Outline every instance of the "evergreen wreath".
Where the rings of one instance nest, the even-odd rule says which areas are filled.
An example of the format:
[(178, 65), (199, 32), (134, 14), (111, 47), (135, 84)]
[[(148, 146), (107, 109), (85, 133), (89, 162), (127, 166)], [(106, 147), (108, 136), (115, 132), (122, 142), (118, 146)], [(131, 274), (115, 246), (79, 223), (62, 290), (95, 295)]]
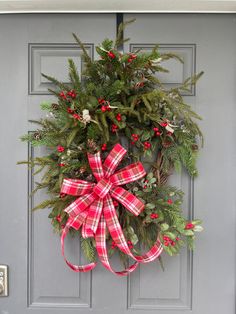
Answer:
[[(68, 220), (68, 214), (63, 210), (77, 198), (60, 192), (64, 178), (78, 179), (94, 182), (91, 170), (86, 155), (101, 152), (103, 161), (115, 144), (119, 143), (126, 147), (127, 153), (120, 166), (124, 167), (133, 162), (141, 161), (148, 173), (145, 178), (126, 185), (125, 188), (145, 203), (145, 209), (136, 218), (118, 202), (114, 203), (120, 223), (130, 249), (135, 254), (140, 254), (140, 248), (151, 248), (158, 236), (165, 250), (170, 256), (179, 253), (181, 247), (187, 244), (192, 249), (196, 231), (202, 231), (201, 220), (189, 220), (183, 217), (181, 206), (183, 199), (183, 192), (175, 187), (168, 185), (168, 178), (175, 171), (180, 173), (183, 166), (192, 178), (197, 176), (196, 160), (199, 148), (203, 143), (203, 136), (195, 120), (201, 119), (182, 98), (181, 92), (189, 90), (201, 76), (202, 72), (188, 79), (179, 87), (167, 89), (158, 78), (158, 74), (167, 70), (161, 66), (163, 61), (174, 58), (182, 62), (178, 56), (170, 53), (160, 54), (157, 46), (150, 52), (137, 51), (130, 53), (122, 53), (118, 51), (119, 45), (123, 42), (121, 34), (128, 21), (120, 26), (116, 41), (106, 39), (96, 48), (99, 58), (95, 61), (91, 59), (79, 38), (73, 34), (75, 40), (83, 51), (83, 57), (87, 67), (80, 77), (72, 59), (68, 59), (70, 84), (63, 84), (55, 78), (42, 74), (56, 86), (54, 90), (48, 89), (58, 100), (52, 103), (43, 102), (40, 108), (50, 113), (39, 121), (31, 121), (40, 126), (37, 130), (21, 137), (22, 140), (30, 143), (34, 146), (43, 146), (49, 148), (49, 153), (42, 157), (37, 157), (18, 163), (26, 163), (35, 170), (34, 175), (44, 170), (40, 183), (36, 183), (34, 193), (40, 189), (46, 189), (50, 197), (33, 209), (52, 208), (49, 217), (55, 231), (61, 233)], [(96, 249), (94, 239), (80, 237), (82, 250), (89, 262), (96, 261)], [(111, 236), (107, 235), (107, 244), (109, 256), (118, 252), (124, 264), (128, 264), (128, 256), (118, 248)], [(75, 234), (81, 233), (71, 228), (70, 233)]]

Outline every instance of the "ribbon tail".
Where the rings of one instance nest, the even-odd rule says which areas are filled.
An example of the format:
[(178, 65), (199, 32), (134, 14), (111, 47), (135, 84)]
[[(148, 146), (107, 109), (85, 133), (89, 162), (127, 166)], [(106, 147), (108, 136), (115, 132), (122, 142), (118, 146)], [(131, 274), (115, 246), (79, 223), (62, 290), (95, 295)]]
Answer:
[(85, 238), (94, 237), (95, 234), (97, 230), (98, 225), (102, 211), (103, 205), (103, 200), (101, 199), (97, 199), (99, 200), (96, 200), (90, 205), (87, 216), (85, 222), (82, 227), (82, 237)]
[(153, 246), (148, 252), (143, 255), (138, 256), (136, 255), (134, 256), (132, 252), (131, 252), (126, 240), (119, 222), (113, 202), (110, 196), (106, 196), (104, 200), (104, 207), (103, 209), (104, 215), (108, 229), (114, 241), (118, 247), (121, 251), (128, 255), (136, 261), (140, 263), (147, 263), (152, 261), (159, 257), (163, 250), (163, 248), (161, 243), (158, 238), (156, 242)]
[(65, 227), (62, 232), (61, 239), (61, 251), (64, 259), (66, 263), (73, 271), (78, 272), (86, 272), (90, 271), (96, 267), (96, 263), (93, 263), (95, 262), (85, 265), (76, 265), (69, 262), (65, 256), (65, 252), (64, 245), (65, 238), (68, 232), (71, 225), (70, 226), (70, 222), (67, 222), (66, 226)]
[(136, 262), (124, 270), (122, 271), (114, 271), (110, 264), (107, 252), (106, 243), (106, 223), (104, 218), (102, 214), (95, 237), (96, 243), (96, 249), (99, 257), (104, 267), (113, 273), (119, 276), (127, 276), (137, 268), (139, 264)]
[(121, 187), (115, 187), (110, 190), (110, 192), (111, 196), (115, 198), (118, 201), (128, 210), (134, 215), (137, 216), (141, 213), (145, 206), (143, 202), (137, 198), (137, 197)]

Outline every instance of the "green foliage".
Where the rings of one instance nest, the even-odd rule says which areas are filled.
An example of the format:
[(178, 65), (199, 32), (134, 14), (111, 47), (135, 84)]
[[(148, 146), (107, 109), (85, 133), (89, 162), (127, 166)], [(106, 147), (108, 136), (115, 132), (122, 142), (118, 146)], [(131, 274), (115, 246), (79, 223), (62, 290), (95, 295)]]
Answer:
[(96, 250), (93, 242), (92, 239), (88, 238), (85, 239), (81, 237), (80, 239), (81, 241), (81, 247), (83, 251), (83, 253), (86, 258), (89, 262), (95, 262), (96, 260)]
[[(159, 74), (168, 71), (162, 66), (163, 61), (174, 59), (183, 62), (179, 56), (170, 53), (160, 54), (157, 44), (150, 52), (136, 51), (132, 53), (121, 53), (118, 49), (123, 40), (122, 33), (124, 28), (130, 21), (120, 26), (116, 40), (105, 39), (97, 48), (98, 60), (92, 60), (83, 44), (77, 36), (73, 34), (75, 40), (83, 51), (83, 59), (86, 64), (84, 72), (80, 75), (73, 60), (68, 59), (68, 67), (70, 84), (65, 84), (47, 74), (42, 75), (56, 86), (52, 91), (55, 98), (53, 103), (43, 102), (40, 108), (46, 112), (46, 118), (31, 122), (37, 125), (37, 129), (21, 137), (22, 141), (28, 142), (34, 146), (42, 146), (47, 149), (45, 156), (33, 158), (25, 162), (35, 174), (40, 174), (40, 182), (36, 183), (33, 193), (45, 188), (50, 198), (34, 208), (52, 208), (49, 216), (55, 231), (60, 233), (68, 218), (64, 210), (76, 197), (60, 195), (60, 189), (64, 178), (82, 179), (88, 181), (94, 181), (86, 156), (88, 152), (93, 153), (100, 151), (103, 159), (107, 156), (107, 152), (118, 142), (126, 141), (128, 150), (127, 157), (121, 166), (140, 160), (148, 167), (149, 171), (145, 179), (129, 184), (125, 188), (141, 199), (145, 204), (145, 209), (137, 218), (132, 215), (119, 204), (117, 212), (126, 239), (132, 242), (134, 254), (140, 253), (141, 249), (150, 248), (159, 238), (168, 254), (176, 254), (185, 243), (192, 249), (195, 232), (201, 231), (200, 221), (188, 221), (183, 215), (182, 210), (183, 192), (176, 188), (168, 185), (168, 179), (175, 169), (179, 174), (184, 167), (192, 178), (197, 175), (196, 160), (198, 153), (198, 146), (203, 144), (203, 136), (196, 122), (201, 119), (185, 101), (181, 94), (182, 91), (188, 91), (202, 75), (202, 71), (187, 79), (181, 86), (171, 89), (166, 89), (159, 79)], [(81, 238), (81, 247), (86, 258), (91, 262), (96, 260), (96, 251), (93, 239), (85, 239)], [(119, 251), (122, 261), (127, 265), (127, 256)], [(118, 248), (110, 248), (109, 255), (113, 254)], [(107, 150), (101, 151), (103, 144), (107, 144)], [(112, 240), (108, 234), (107, 241), (110, 245)], [(75, 234), (81, 232), (73, 230)]]

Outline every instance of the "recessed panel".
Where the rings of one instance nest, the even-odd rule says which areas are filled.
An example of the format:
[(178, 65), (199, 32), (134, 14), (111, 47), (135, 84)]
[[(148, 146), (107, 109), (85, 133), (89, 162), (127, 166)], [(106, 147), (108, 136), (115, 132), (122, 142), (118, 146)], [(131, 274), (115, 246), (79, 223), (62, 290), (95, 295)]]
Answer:
[[(182, 63), (176, 59), (172, 59), (165, 61), (163, 61), (160, 65), (169, 71), (168, 73), (160, 72), (157, 75), (158, 79), (168, 88), (175, 88), (179, 86), (188, 78), (195, 74), (195, 64), (196, 46), (193, 44), (159, 44), (159, 53), (172, 53), (177, 55), (184, 61)], [(151, 51), (156, 44), (130, 44), (130, 51), (134, 51), (140, 49), (143, 51)], [(190, 96), (195, 94), (195, 86), (191, 86), (189, 92), (182, 92), (182, 95), (186, 95)]]
[[(42, 73), (50, 76), (54, 77), (61, 82), (65, 83), (69, 83), (68, 68), (68, 58), (72, 59), (76, 65), (79, 75), (81, 76), (84, 66), (81, 48), (77, 45), (73, 44), (29, 44), (29, 94), (38, 95), (43, 95), (50, 94), (47, 89), (54, 87), (52, 83), (42, 76)], [(88, 54), (93, 58), (93, 44), (85, 44), (85, 48)]]
[[(29, 200), (29, 216), (28, 237), (29, 241), (28, 246), (28, 307), (63, 307), (67, 308), (76, 307), (90, 307), (91, 294), (90, 293), (90, 279), (91, 273), (75, 273), (65, 263), (61, 253), (60, 235), (54, 233), (51, 224), (51, 220), (47, 217), (51, 209), (43, 209), (32, 212), (32, 208), (44, 200), (49, 198), (45, 191), (41, 190)], [(68, 260), (77, 265), (84, 262), (80, 253), (80, 240), (78, 236), (71, 238), (69, 235), (65, 242), (65, 249)], [(33, 156), (41, 156), (46, 154), (43, 148), (34, 148), (30, 147), (30, 158)], [(35, 181), (39, 182), (40, 178), (32, 176), (32, 171), (29, 174), (29, 182), (30, 192), (34, 189)]]
[[(149, 264), (141, 265), (136, 274), (130, 276), (128, 290), (128, 308), (137, 309), (170, 310), (187, 309), (191, 309), (192, 299), (192, 254), (185, 247), (178, 256), (171, 257), (164, 253), (161, 255), (164, 266), (164, 272), (161, 268), (159, 261), (157, 260)], [(192, 204), (193, 182), (189, 179), (188, 175), (185, 173), (180, 176), (178, 175), (173, 175), (170, 179), (170, 184), (181, 188), (185, 193), (185, 199), (183, 205), (185, 216), (191, 219), (193, 212)]]

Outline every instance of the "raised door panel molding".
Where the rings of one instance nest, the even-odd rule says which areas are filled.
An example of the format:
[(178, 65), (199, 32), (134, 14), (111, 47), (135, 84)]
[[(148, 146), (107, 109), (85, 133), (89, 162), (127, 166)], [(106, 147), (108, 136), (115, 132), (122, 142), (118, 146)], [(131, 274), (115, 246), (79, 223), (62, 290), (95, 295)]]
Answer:
[[(91, 273), (75, 273), (66, 265), (61, 254), (60, 245), (60, 236), (54, 233), (49, 218), (48, 220), (49, 209), (40, 210), (36, 212), (32, 212), (32, 208), (46, 198), (45, 192), (40, 189), (34, 196), (29, 197), (28, 220), (28, 284), (27, 288), (28, 308), (91, 308)], [(76, 264), (83, 264), (85, 261), (80, 258), (80, 242), (78, 237), (74, 237), (65, 242), (65, 250), (69, 260)], [(36, 156), (44, 155), (43, 148), (35, 148), (29, 145), (29, 158)], [(35, 187), (35, 182), (40, 178), (33, 176), (33, 169), (29, 173), (29, 196)]]
[[(177, 87), (183, 83), (187, 78), (192, 76), (196, 71), (196, 44), (160, 44), (159, 49), (160, 53), (166, 53), (170, 52), (175, 54), (182, 58), (183, 63), (175, 59), (171, 59), (164, 62), (163, 61), (161, 65), (169, 71), (169, 73), (165, 73), (159, 72), (158, 77), (163, 84), (168, 88), (173, 88)], [(151, 51), (155, 46), (155, 44), (130, 44), (130, 51), (134, 52), (135, 50), (140, 49), (143, 51)], [(182, 95), (193, 96), (195, 95), (195, 86), (191, 86), (190, 92), (183, 92)]]
[[(29, 95), (45, 95), (50, 94), (47, 88), (53, 88), (54, 85), (41, 75), (41, 73), (57, 78), (60, 81), (64, 83), (69, 83), (68, 70), (68, 58), (72, 58), (77, 67), (80, 76), (84, 67), (84, 62), (82, 56), (82, 51), (80, 47), (76, 44), (29, 44)], [(93, 57), (93, 51), (94, 49), (93, 44), (85, 44), (85, 48), (92, 59)]]
[[(128, 281), (128, 299), (127, 303), (129, 309), (152, 310), (192, 310), (192, 253), (186, 249), (183, 249), (179, 255), (172, 257), (163, 252), (162, 257), (165, 270), (163, 272), (158, 261), (149, 264), (141, 265), (135, 275), (130, 277)], [(182, 176), (175, 175), (170, 178), (171, 182), (171, 185), (180, 187), (185, 193), (185, 199), (183, 205), (185, 216), (192, 220), (193, 214), (193, 182), (185, 172)]]

